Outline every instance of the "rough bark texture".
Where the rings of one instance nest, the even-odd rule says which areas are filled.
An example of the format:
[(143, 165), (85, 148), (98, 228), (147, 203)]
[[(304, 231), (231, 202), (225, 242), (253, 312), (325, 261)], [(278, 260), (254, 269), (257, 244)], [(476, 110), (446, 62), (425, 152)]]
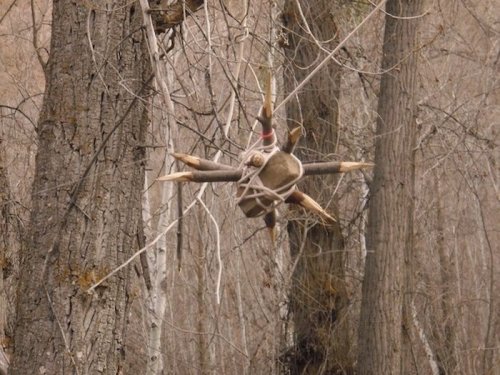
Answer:
[(6, 336), (5, 332), (7, 311), (6, 307), (7, 295), (5, 292), (4, 279), (4, 269), (7, 265), (7, 254), (6, 254), (9, 243), (8, 232), (9, 234), (9, 226), (10, 206), (9, 202), (10, 198), (8, 183), (5, 169), (3, 163), (3, 158), (2, 139), (0, 136), (0, 374), (6, 374), (8, 363), (5, 359), (4, 349), (6, 346)]
[[(290, 309), (293, 316), (295, 339), (295, 346), (287, 352), (284, 359), (291, 374), (338, 374), (351, 373), (352, 363), (349, 353), (350, 346), (345, 316), (347, 299), (344, 277), (344, 246), (340, 227), (337, 222), (330, 226), (325, 226), (313, 217), (307, 220), (291, 220), (288, 229), (292, 257), (297, 260), (290, 297)], [(287, 105), (288, 124), (291, 130), (302, 123), (306, 134), (295, 153), (303, 162), (317, 160), (336, 151), (339, 89), (340, 85), (340, 68), (332, 61), (309, 82), (298, 94), (298, 100)], [(302, 81), (317, 63), (326, 56), (307, 33), (295, 0), (285, 1), (283, 16), (284, 27), (288, 29), (288, 44), (285, 48), (288, 64), (285, 74), (285, 92), (291, 92), (298, 82)], [(337, 42), (337, 32), (330, 0), (299, 1), (299, 3), (312, 33), (321, 43), (325, 49), (332, 50)], [(333, 193), (336, 178), (331, 175), (308, 177), (300, 186), (301, 190), (310, 195), (330, 212), (335, 210)]]
[(127, 259), (137, 248), (138, 223), (141, 216), (140, 205), (143, 183), (145, 151), (141, 146), (147, 122), (147, 114), (144, 102), (136, 97), (146, 96), (149, 60), (145, 55), (140, 13), (136, 2), (123, 1), (101, 1), (94, 10), (89, 2), (53, 1), (52, 36), (45, 97), (38, 125), (38, 150), (32, 199), (33, 205), (30, 227), (31, 239), (22, 254), (14, 355), (11, 374), (103, 374), (140, 373), (141, 356), (138, 305), (140, 294), (136, 273), (126, 268), (100, 286), (93, 295), (86, 294), (86, 288)]
[(7, 374), (10, 351), (11, 353), (14, 309), (14, 305), (13, 301), (17, 272), (17, 259), (16, 255), (20, 246), (20, 229), (18, 224), (19, 218), (16, 217), (15, 204), (11, 194), (7, 173), (7, 169), (4, 163), (4, 151), (2, 143), (2, 135), (0, 135), (0, 375)]
[(367, 238), (367, 253), (363, 286), (359, 338), (358, 374), (401, 374), (402, 346), (403, 305), (405, 282), (405, 253), (411, 245), (408, 241), (412, 233), (412, 204), (414, 189), (415, 104), (414, 100), (416, 69), (416, 37), (418, 19), (393, 17), (412, 17), (419, 14), (420, 1), (398, 0), (390, 0), (387, 4), (386, 28), (384, 37), (382, 70), (390, 70), (382, 76), (378, 109), (374, 178), (372, 183)]

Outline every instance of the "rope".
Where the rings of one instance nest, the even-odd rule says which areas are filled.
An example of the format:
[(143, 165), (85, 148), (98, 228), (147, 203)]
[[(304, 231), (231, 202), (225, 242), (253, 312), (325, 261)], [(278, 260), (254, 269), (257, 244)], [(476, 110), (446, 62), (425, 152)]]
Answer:
[[(263, 211), (255, 216), (260, 216), (269, 213), (288, 198), (294, 191), (296, 187), (296, 183), (301, 179), (304, 173), (303, 166), (299, 159), (292, 154), (291, 155), (296, 161), (299, 166), (299, 173), (297, 177), (286, 184), (275, 189), (272, 189), (264, 185), (260, 177), (260, 174), (267, 164), (271, 157), (281, 150), (276, 145), (277, 142), (274, 130), (270, 133), (261, 135), (260, 139), (255, 142), (250, 148), (241, 155), (242, 161), (238, 167), (244, 171), (241, 178), (236, 184), (244, 189), (237, 201), (238, 204), (247, 199), (254, 199), (257, 204)], [(258, 152), (264, 159), (262, 165), (257, 168), (249, 165), (249, 161)], [(263, 145), (263, 140), (273, 136), (273, 142), (268, 145)], [(263, 197), (272, 201), (271, 204), (262, 201)]]

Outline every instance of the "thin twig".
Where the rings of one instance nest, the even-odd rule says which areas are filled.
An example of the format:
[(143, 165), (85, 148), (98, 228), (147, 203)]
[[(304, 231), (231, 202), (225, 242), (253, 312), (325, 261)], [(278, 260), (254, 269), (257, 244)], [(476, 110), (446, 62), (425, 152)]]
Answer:
[(182, 205), (183, 203), (182, 184), (178, 184), (177, 189), (177, 214), (178, 218), (177, 233), (177, 252), (176, 250), (177, 258), (178, 270), (181, 271), (182, 261), (182, 257), (183, 235), (183, 214)]
[(2, 16), (0, 19), (0, 24), (2, 23), (5, 18), (14, 6), (17, 1), (18, 0), (13, 0), (11, 4), (9, 6), (6, 11)]
[(43, 60), (42, 56), (40, 53), (40, 48), (38, 45), (38, 32), (40, 28), (36, 26), (36, 20), (35, 7), (34, 0), (31, 0), (31, 6), (32, 28), (32, 32), (33, 34), (32, 38), (33, 46), (34, 48), (39, 62), (45, 75), (46, 75), (46, 68), (47, 62)]
[(214, 224), (216, 231), (216, 246), (217, 258), (219, 266), (216, 287), (216, 296), (217, 304), (220, 304), (220, 289), (222, 274), (223, 266), (221, 254), (220, 237), (220, 229), (218, 224), (215, 218), (201, 198), (197, 198), (197, 200), (202, 206), (205, 210)]

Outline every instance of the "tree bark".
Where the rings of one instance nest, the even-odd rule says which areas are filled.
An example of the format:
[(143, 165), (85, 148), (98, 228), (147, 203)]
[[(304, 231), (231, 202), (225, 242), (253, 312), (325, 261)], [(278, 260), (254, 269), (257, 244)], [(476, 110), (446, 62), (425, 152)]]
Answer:
[(442, 329), (438, 351), (438, 360), (441, 373), (448, 374), (456, 373), (457, 369), (457, 358), (456, 354), (457, 340), (457, 331), (455, 314), (454, 312), (456, 303), (454, 293), (457, 283), (455, 271), (455, 256), (452, 252), (451, 246), (447, 246), (445, 235), (444, 215), (446, 215), (445, 208), (443, 204), (443, 196), (439, 180), (438, 173), (435, 173), (436, 182), (435, 186), (436, 200), (436, 230), (437, 234), (436, 245), (438, 251), (440, 271), (440, 286), (442, 319), (439, 325)]
[[(346, 318), (347, 296), (344, 275), (344, 242), (338, 222), (326, 226), (313, 219), (307, 220), (290, 220), (288, 227), (291, 254), (296, 263), (290, 294), (290, 309), (293, 315), (295, 344), (284, 359), (291, 374), (337, 374), (350, 373), (352, 369), (352, 359), (349, 355), (350, 345)], [(295, 153), (303, 162), (317, 160), (336, 151), (341, 68), (331, 61), (298, 92), (298, 100), (287, 103), (287, 117), (290, 130), (302, 124), (306, 134)], [(283, 17), (284, 26), (288, 31), (288, 44), (285, 49), (288, 64), (285, 73), (285, 92), (292, 92), (296, 82), (301, 82), (316, 63), (322, 60), (326, 55), (311, 38), (317, 38), (324, 49), (332, 50), (338, 42), (336, 35), (337, 31), (330, 0), (300, 1), (290, 0), (285, 2)], [(318, 201), (322, 207), (335, 211), (333, 193), (336, 178), (331, 175), (308, 177), (299, 187)], [(301, 16), (301, 10), (307, 24)]]
[(416, 45), (418, 18), (411, 18), (418, 15), (421, 1), (397, 0), (389, 0), (386, 7), (386, 22), (383, 49), (382, 70), (386, 73), (382, 75), (378, 107), (374, 176), (372, 184), (367, 234), (367, 252), (362, 292), (362, 301), (359, 334), (358, 374), (398, 374), (402, 372), (403, 344), (403, 306), (405, 287), (405, 252), (411, 251), (412, 237), (414, 183), (415, 108)]
[(21, 226), (19, 225), (20, 219), (17, 214), (15, 207), (15, 201), (11, 193), (4, 156), (3, 134), (0, 134), (0, 375), (4, 375), (8, 374), (9, 360), (12, 348), (12, 344), (14, 313), (15, 288), (18, 270), (18, 253), (21, 242)]
[(45, 96), (38, 124), (38, 147), (32, 196), (33, 206), (30, 227), (31, 239), (22, 254), (14, 355), (11, 374), (98, 374), (139, 373), (144, 361), (140, 323), (140, 290), (135, 272), (128, 267), (97, 288), (93, 296), (86, 293), (88, 287), (128, 258), (137, 248), (137, 235), (141, 213), (141, 194), (143, 186), (145, 155), (143, 144), (148, 118), (143, 99), (148, 93), (147, 82), (150, 76), (149, 60), (145, 52), (140, 11), (135, 1), (100, 1), (97, 8), (90, 8), (90, 2), (53, 1), (52, 35)]

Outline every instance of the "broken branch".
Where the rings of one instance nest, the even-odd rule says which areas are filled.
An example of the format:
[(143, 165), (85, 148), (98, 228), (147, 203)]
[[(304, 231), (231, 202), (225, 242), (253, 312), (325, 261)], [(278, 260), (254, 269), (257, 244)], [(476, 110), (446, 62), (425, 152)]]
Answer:
[(291, 154), (293, 151), (296, 145), (302, 134), (302, 126), (301, 128), (300, 126), (293, 129), (289, 132), (288, 137), (286, 144), (282, 147), (282, 151)]

